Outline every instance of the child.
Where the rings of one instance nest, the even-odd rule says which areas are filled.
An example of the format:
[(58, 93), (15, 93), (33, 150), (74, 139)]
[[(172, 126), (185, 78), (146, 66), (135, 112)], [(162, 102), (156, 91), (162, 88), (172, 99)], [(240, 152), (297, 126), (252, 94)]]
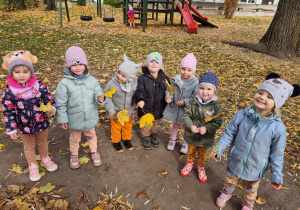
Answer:
[(130, 28), (132, 28), (132, 25), (134, 29), (135, 27), (134, 19), (135, 9), (134, 11), (132, 5), (131, 7), (130, 5), (129, 10), (127, 14), (129, 18)]
[(143, 138), (143, 145), (144, 149), (151, 149), (151, 142), (155, 147), (159, 146), (159, 142), (157, 138), (159, 120), (163, 117), (163, 111), (166, 107), (165, 94), (166, 89), (165, 82), (166, 79), (169, 83), (169, 78), (165, 75), (162, 69), (162, 56), (156, 52), (152, 52), (147, 56), (146, 63), (146, 67), (143, 67), (142, 70), (143, 74), (138, 78), (138, 84), (136, 92), (136, 96), (138, 108), (138, 118), (148, 113), (152, 113), (155, 119), (151, 128), (144, 126), (146, 127), (141, 128), (141, 134)]
[(181, 171), (181, 176), (187, 176), (190, 172), (192, 170), (196, 154), (198, 152), (198, 177), (201, 182), (207, 182), (207, 177), (205, 171), (205, 164), (207, 157), (208, 147), (212, 147), (215, 136), (216, 130), (219, 129), (222, 123), (222, 117), (216, 117), (209, 121), (205, 123), (204, 119), (207, 116), (215, 116), (223, 111), (220, 102), (217, 98), (215, 94), (217, 90), (218, 81), (217, 77), (214, 73), (210, 72), (205, 72), (200, 78), (199, 83), (198, 94), (190, 99), (184, 110), (183, 117), (186, 126), (185, 131), (184, 138), (188, 143), (187, 163)]
[[(180, 74), (174, 77), (170, 85), (176, 89), (174, 95), (170, 96), (168, 90), (166, 93), (166, 101), (168, 104), (165, 109), (163, 115), (172, 121), (171, 135), (169, 143), (167, 147), (168, 150), (174, 150), (177, 134), (180, 124), (185, 130), (185, 127), (182, 116), (185, 106), (188, 102), (191, 97), (197, 93), (198, 87), (198, 79), (194, 75), (196, 68), (197, 61), (193, 53), (189, 53), (188, 55), (184, 57), (181, 63), (180, 70)], [(180, 152), (187, 155), (188, 146), (187, 142), (183, 139), (182, 146)]]
[[(115, 150), (119, 153), (123, 152), (122, 144), (120, 143), (121, 139), (121, 130), (122, 132), (122, 138), (124, 142), (125, 147), (130, 151), (134, 149), (131, 143), (132, 121), (132, 116), (133, 110), (136, 106), (135, 97), (135, 93), (137, 86), (136, 76), (138, 69), (141, 64), (136, 64), (128, 59), (124, 53), (124, 61), (119, 67), (116, 75), (108, 82), (106, 88), (105, 86), (104, 92), (110, 91), (113, 87), (117, 89), (110, 99), (108, 96), (106, 99), (105, 107), (106, 111), (110, 118), (111, 124), (111, 137)], [(128, 111), (129, 121), (125, 122), (123, 127), (118, 121), (117, 114), (118, 112), (125, 109)]]
[(79, 143), (81, 140), (81, 133), (83, 132), (89, 144), (92, 160), (94, 166), (100, 166), (102, 162), (97, 151), (97, 138), (95, 128), (99, 120), (98, 112), (96, 103), (103, 105), (105, 102), (103, 92), (97, 79), (92, 76), (89, 69), (87, 68), (88, 62), (85, 53), (80, 47), (72, 46), (66, 52), (66, 66), (63, 71), (63, 78), (59, 83), (56, 90), (55, 97), (57, 108), (57, 123), (62, 125), (62, 129), (69, 129), (70, 133), (70, 137), (69, 141), (71, 154), (70, 159), (70, 166), (72, 169), (76, 169), (80, 167), (78, 160)]
[(254, 104), (249, 108), (238, 111), (234, 117), (229, 123), (220, 140), (215, 147), (221, 146), (212, 156), (220, 157), (230, 143), (230, 147), (228, 153), (227, 167), (225, 184), (220, 196), (218, 197), (216, 202), (217, 206), (221, 208), (225, 207), (226, 203), (230, 198), (238, 183), (239, 179), (243, 179), (243, 186), (245, 191), (244, 196), (243, 210), (252, 210), (256, 199), (258, 187), (263, 175), (267, 172), (269, 164), (272, 173), (271, 180), (271, 186), (277, 190), (281, 188), (283, 181), (283, 175), (282, 171), (284, 158), (284, 153), (286, 142), (286, 128), (274, 110), (280, 108), (289, 96), (297, 96), (300, 92), (300, 87), (296, 85), (291, 85), (282, 79), (278, 74), (272, 73), (266, 79), (259, 87), (252, 100)]
[[(8, 70), (9, 74), (7, 78), (7, 87), (3, 90), (2, 103), (2, 107), (6, 131), (12, 140), (17, 140), (17, 132), (19, 132), (24, 146), (24, 152), (29, 168), (29, 177), (31, 181), (38, 181), (41, 177), (36, 159), (35, 146), (35, 142), (37, 143), (42, 165), (49, 171), (55, 171), (58, 167), (51, 159), (48, 154), (48, 145), (47, 140), (49, 123), (48, 116), (55, 113), (54, 102), (45, 84), (36, 79), (35, 72), (32, 64), (37, 62), (37, 56), (31, 55), (29, 51), (20, 50), (22, 51), (15, 51), (10, 53), (3, 58), (4, 61), (3, 66), (4, 69)], [(52, 106), (50, 111), (42, 112), (39, 108), (42, 103), (46, 104), (50, 103)]]

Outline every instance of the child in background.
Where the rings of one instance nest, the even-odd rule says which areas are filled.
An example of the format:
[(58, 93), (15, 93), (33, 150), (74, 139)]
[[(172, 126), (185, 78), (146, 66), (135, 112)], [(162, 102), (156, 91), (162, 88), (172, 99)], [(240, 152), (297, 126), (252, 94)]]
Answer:
[[(172, 124), (170, 140), (167, 149), (173, 151), (175, 146), (176, 139), (179, 127), (182, 126), (184, 130), (185, 128), (184, 122), (182, 116), (185, 106), (188, 102), (191, 97), (197, 93), (198, 87), (198, 79), (193, 75), (195, 74), (197, 61), (193, 53), (189, 53), (189, 54), (185, 56), (182, 60), (180, 68), (180, 74), (174, 77), (170, 85), (175, 88), (175, 93), (170, 96), (168, 91), (166, 91), (166, 101), (168, 104), (164, 110), (163, 115), (173, 122)], [(188, 146), (187, 142), (183, 138), (182, 146), (180, 152), (187, 155)]]
[[(125, 147), (129, 150), (133, 150), (134, 148), (131, 143), (132, 122), (132, 118), (133, 110), (136, 105), (135, 97), (135, 93), (137, 85), (136, 75), (141, 64), (136, 64), (128, 59), (124, 53), (124, 61), (119, 67), (117, 73), (107, 84), (104, 90), (106, 92), (116, 87), (116, 90), (112, 97), (107, 97), (106, 100), (105, 107), (106, 111), (110, 118), (111, 124), (111, 137), (115, 150), (119, 153), (124, 151), (120, 142), (122, 137)], [(123, 127), (119, 122), (117, 115), (118, 112), (125, 109), (128, 111), (129, 121), (125, 122)], [(122, 136), (120, 135), (122, 131)]]
[(159, 142), (157, 138), (159, 120), (163, 117), (163, 112), (167, 104), (165, 100), (165, 90), (166, 92), (165, 79), (169, 82), (169, 78), (165, 75), (162, 69), (162, 56), (156, 52), (152, 52), (147, 56), (146, 63), (146, 67), (143, 67), (142, 70), (143, 74), (139, 76), (138, 80), (138, 84), (136, 92), (136, 96), (138, 108), (138, 117), (142, 117), (144, 114), (150, 113), (154, 116), (155, 120), (151, 128), (144, 126), (146, 127), (141, 128), (141, 132), (143, 139), (143, 145), (144, 149), (151, 149), (151, 142), (155, 147), (159, 146)]
[[(48, 114), (54, 114), (55, 112), (54, 102), (45, 84), (36, 79), (35, 72), (32, 63), (37, 63), (37, 57), (32, 55), (27, 51), (22, 50), (20, 51), (15, 51), (10, 53), (3, 58), (4, 61), (3, 66), (4, 69), (8, 70), (9, 74), (7, 78), (7, 87), (3, 89), (2, 104), (2, 108), (6, 130), (6, 132), (12, 140), (17, 140), (17, 132), (19, 132), (24, 146), (24, 152), (29, 168), (29, 177), (31, 181), (38, 181), (41, 177), (36, 159), (35, 146), (35, 142), (37, 143), (42, 165), (49, 171), (55, 171), (58, 167), (51, 159), (48, 154), (48, 145), (47, 140), (49, 123)], [(46, 104), (50, 103), (52, 106), (50, 111), (42, 112), (39, 108), (42, 103)]]
[(187, 163), (181, 171), (181, 176), (187, 176), (190, 172), (192, 170), (196, 154), (198, 152), (198, 177), (201, 182), (207, 182), (207, 177), (205, 171), (205, 164), (207, 157), (207, 152), (209, 147), (213, 146), (213, 142), (215, 137), (216, 130), (220, 128), (222, 123), (222, 117), (216, 117), (209, 121), (205, 123), (205, 116), (215, 116), (223, 111), (219, 100), (217, 100), (216, 94), (218, 82), (217, 76), (211, 72), (205, 72), (200, 78), (199, 83), (198, 94), (190, 99), (184, 110), (183, 117), (186, 126), (185, 131), (184, 138), (188, 143)]
[(132, 28), (132, 25), (134, 29), (135, 27), (134, 19), (135, 9), (134, 11), (132, 5), (131, 7), (130, 5), (129, 10), (127, 14), (129, 18), (130, 28)]
[(284, 158), (284, 152), (286, 144), (286, 129), (282, 121), (278, 116), (278, 110), (284, 103), (289, 96), (293, 97), (300, 94), (300, 89), (299, 85), (291, 85), (282, 79), (275, 73), (271, 73), (259, 87), (252, 100), (254, 104), (249, 108), (238, 111), (232, 120), (228, 124), (224, 133), (215, 147), (220, 147), (212, 156), (220, 157), (230, 143), (230, 147), (228, 153), (226, 179), (224, 187), (216, 202), (217, 206), (221, 208), (225, 207), (226, 203), (231, 197), (238, 183), (239, 179), (243, 179), (244, 197), (244, 201), (242, 210), (251, 210), (253, 208), (260, 182), (263, 176), (268, 170), (270, 163), (270, 171), (272, 172), (271, 181), (272, 187), (278, 190), (282, 187), (283, 179), (283, 175), (282, 171)]
[(69, 129), (70, 133), (70, 139), (69, 139), (71, 155), (70, 160), (70, 167), (73, 169), (79, 168), (78, 156), (79, 144), (81, 140), (81, 133), (83, 132), (89, 144), (94, 167), (102, 164), (97, 148), (97, 138), (95, 128), (99, 120), (98, 110), (96, 104), (101, 104), (102, 106), (105, 102), (103, 92), (97, 79), (92, 76), (89, 69), (87, 68), (88, 62), (84, 51), (79, 47), (71, 46), (66, 52), (66, 66), (63, 71), (63, 78), (59, 83), (56, 90), (55, 97), (57, 108), (57, 123), (61, 125), (63, 129)]

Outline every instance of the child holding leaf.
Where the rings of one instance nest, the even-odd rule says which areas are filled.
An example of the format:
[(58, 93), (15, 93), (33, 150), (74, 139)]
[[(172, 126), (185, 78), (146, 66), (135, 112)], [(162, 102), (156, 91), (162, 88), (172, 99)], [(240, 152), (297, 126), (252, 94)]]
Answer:
[(124, 141), (124, 145), (127, 150), (133, 150), (134, 148), (131, 142), (132, 122), (132, 118), (133, 110), (136, 105), (135, 97), (135, 93), (137, 85), (136, 75), (141, 64), (136, 64), (128, 59), (124, 53), (124, 62), (120, 65), (116, 74), (107, 84), (103, 92), (107, 92), (115, 88), (115, 93), (110, 97), (106, 97), (106, 102), (104, 106), (107, 113), (110, 118), (111, 124), (111, 138), (113, 146), (118, 153), (124, 152), (121, 142), (121, 137)]
[(164, 73), (162, 69), (162, 56), (156, 52), (151, 52), (147, 57), (146, 62), (146, 66), (142, 68), (143, 74), (139, 76), (138, 80), (138, 84), (136, 92), (136, 96), (138, 108), (138, 115), (140, 118), (150, 112), (154, 117), (154, 121), (151, 127), (149, 126), (145, 126), (141, 127), (141, 134), (143, 138), (143, 149), (151, 149), (151, 142), (155, 147), (159, 146), (159, 141), (157, 138), (159, 120), (163, 117), (163, 112), (167, 104), (165, 100), (165, 94), (166, 88), (165, 81), (170, 82), (168, 77)]
[(249, 108), (238, 111), (231, 121), (230, 121), (215, 148), (220, 147), (215, 151), (211, 152), (213, 157), (220, 157), (230, 143), (228, 154), (226, 176), (225, 184), (220, 196), (217, 198), (216, 203), (219, 208), (224, 208), (227, 202), (231, 197), (240, 179), (243, 179), (243, 187), (245, 191), (244, 196), (244, 200), (242, 210), (252, 210), (255, 202), (260, 181), (269, 168), (272, 173), (271, 180), (272, 187), (278, 190), (282, 187), (283, 179), (283, 173), (282, 173), (284, 158), (284, 152), (286, 144), (286, 128), (278, 114), (278, 110), (290, 96), (293, 97), (300, 94), (300, 89), (299, 85), (291, 85), (287, 82), (281, 79), (279, 75), (275, 73), (270, 73), (265, 80), (258, 88), (252, 100), (254, 104)]
[[(198, 177), (201, 182), (207, 182), (207, 176), (205, 172), (205, 165), (207, 157), (207, 152), (209, 147), (213, 146), (213, 142), (215, 137), (216, 130), (220, 128), (222, 123), (222, 119), (220, 116), (222, 109), (220, 102), (215, 95), (217, 90), (218, 81), (217, 77), (214, 73), (210, 72), (205, 72), (200, 78), (199, 83), (198, 94), (190, 99), (184, 110), (183, 117), (186, 126), (185, 131), (184, 138), (188, 143), (187, 163), (181, 171), (181, 176), (186, 176), (190, 173), (193, 168), (196, 153), (198, 153)], [(207, 118), (211, 118), (208, 121)]]
[[(180, 68), (180, 74), (174, 77), (172, 81), (170, 86), (174, 88), (174, 94), (170, 94), (170, 93), (167, 89), (166, 94), (166, 101), (168, 104), (165, 109), (163, 113), (164, 116), (173, 122), (172, 124), (171, 133), (170, 139), (167, 148), (169, 150), (174, 150), (177, 134), (180, 126), (182, 126), (184, 130), (185, 128), (184, 122), (182, 116), (185, 106), (188, 102), (191, 97), (197, 93), (198, 87), (198, 79), (193, 75), (195, 74), (197, 61), (193, 53), (189, 53), (189, 54), (185, 56), (182, 60)], [(182, 146), (180, 152), (187, 155), (188, 146), (187, 142), (183, 138)]]
[(69, 129), (70, 135), (69, 141), (71, 154), (70, 159), (70, 168), (75, 169), (80, 167), (78, 156), (79, 144), (81, 140), (81, 133), (83, 132), (89, 144), (89, 147), (91, 151), (91, 155), (94, 166), (100, 166), (102, 162), (97, 149), (97, 138), (95, 128), (99, 120), (97, 104), (103, 105), (105, 102), (104, 94), (97, 79), (92, 76), (89, 69), (87, 68), (88, 62), (85, 53), (80, 47), (72, 46), (66, 52), (66, 66), (63, 71), (63, 78), (59, 83), (56, 90), (55, 97), (57, 108), (57, 123), (61, 125), (63, 129)]
[[(3, 68), (9, 71), (9, 75), (7, 78), (7, 87), (3, 89), (2, 104), (2, 108), (6, 130), (6, 132), (12, 140), (17, 140), (17, 132), (20, 133), (24, 148), (24, 152), (29, 168), (29, 177), (31, 181), (38, 181), (41, 177), (39, 171), (39, 167), (37, 163), (35, 149), (35, 143), (37, 143), (41, 160), (41, 165), (45, 167), (48, 171), (55, 171), (58, 167), (51, 159), (48, 154), (48, 145), (47, 140), (49, 123), (48, 114), (54, 114), (55, 112), (54, 102), (45, 84), (36, 79), (35, 72), (32, 64), (37, 62), (37, 57), (24, 50), (18, 50), (10, 53), (3, 58)], [(46, 110), (40, 110), (40, 107), (45, 104), (49, 104), (49, 108)]]

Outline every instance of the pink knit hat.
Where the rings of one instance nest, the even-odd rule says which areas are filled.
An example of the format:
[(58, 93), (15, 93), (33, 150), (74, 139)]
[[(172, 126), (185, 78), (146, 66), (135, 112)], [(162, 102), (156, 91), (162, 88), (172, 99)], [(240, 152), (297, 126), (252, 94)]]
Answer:
[(68, 68), (73, 65), (80, 64), (88, 65), (88, 62), (86, 56), (84, 52), (80, 47), (72, 46), (66, 52), (66, 56), (65, 54), (66, 59), (66, 63)]
[(186, 67), (191, 68), (194, 72), (196, 71), (196, 67), (197, 61), (193, 53), (190, 53), (186, 55), (182, 60), (180, 68), (181, 67), (182, 69), (182, 67)]

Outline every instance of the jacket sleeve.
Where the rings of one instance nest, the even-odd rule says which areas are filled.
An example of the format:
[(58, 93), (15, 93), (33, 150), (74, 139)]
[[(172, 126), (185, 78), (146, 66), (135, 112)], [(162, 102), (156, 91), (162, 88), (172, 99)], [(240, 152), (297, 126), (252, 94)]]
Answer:
[[(217, 117), (206, 123), (203, 125), (206, 127), (207, 133), (211, 133), (214, 132), (221, 127), (222, 123), (222, 117)], [(215, 106), (215, 110), (214, 115), (216, 115), (220, 113), (222, 113), (222, 108), (220, 103), (217, 103)]]
[(98, 83), (94, 91), (94, 101), (99, 104), (102, 105), (104, 105), (106, 102), (107, 98), (105, 96), (103, 102), (101, 102), (98, 100), (98, 96), (103, 95), (104, 93), (98, 81), (95, 81)]
[[(104, 107), (108, 114), (109, 114), (114, 111), (115, 111), (114, 105), (112, 101), (112, 98), (110, 97), (106, 97), (106, 101), (104, 105)], [(113, 88), (114, 88), (111, 81), (109, 81), (105, 88), (103, 92), (105, 93)]]
[(146, 95), (145, 87), (144, 86), (143, 75), (141, 75), (138, 79), (138, 83), (137, 87), (136, 94), (135, 93), (136, 97), (137, 103), (141, 101), (145, 101)]
[(284, 152), (286, 144), (286, 129), (284, 125), (282, 125), (282, 128), (278, 128), (278, 130), (282, 131), (272, 140), (272, 142), (270, 150), (270, 171), (272, 172), (271, 181), (273, 183), (278, 183), (283, 184), (283, 173), (282, 173), (284, 158)]
[(67, 88), (63, 82), (61, 81), (58, 85), (56, 89), (55, 97), (56, 105), (56, 116), (57, 124), (69, 123), (68, 122), (67, 108), (68, 100), (68, 92)]
[(182, 100), (184, 101), (184, 105), (186, 105), (191, 97), (192, 97), (198, 93), (198, 85), (196, 85), (192, 91), (192, 92), (189, 98)]
[(4, 120), (6, 132), (7, 135), (11, 135), (15, 133), (17, 133), (16, 115), (16, 111), (14, 106), (12, 102), (9, 99), (9, 98), (6, 93), (7, 88), (3, 90), (2, 103), (2, 108)]
[(241, 111), (238, 111), (231, 121), (227, 125), (225, 130), (219, 141), (213, 149), (219, 146), (221, 147), (216, 151), (217, 157), (220, 157), (227, 147), (230, 144), (234, 141), (239, 129), (239, 124), (241, 120), (243, 113), (242, 115), (243, 110), (239, 110)]
[(191, 98), (186, 106), (185, 105), (184, 111), (182, 116), (185, 124), (186, 126), (186, 127), (190, 129), (193, 124), (194, 126), (193, 120), (192, 122), (191, 116), (193, 116), (192, 109), (191, 100), (193, 99)]

